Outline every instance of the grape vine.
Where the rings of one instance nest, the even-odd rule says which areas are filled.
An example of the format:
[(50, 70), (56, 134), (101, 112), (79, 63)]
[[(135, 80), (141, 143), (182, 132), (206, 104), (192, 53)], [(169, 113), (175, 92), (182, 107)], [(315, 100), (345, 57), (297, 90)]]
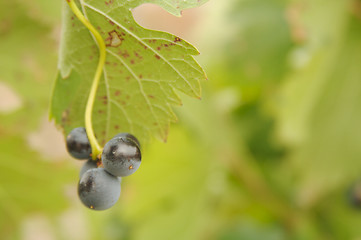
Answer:
[(99, 33), (89, 21), (85, 17), (81, 12), (73, 0), (66, 0), (70, 7), (73, 12), (76, 16), (89, 30), (93, 35), (98, 45), (100, 57), (99, 55), (99, 61), (94, 78), (91, 89), (86, 106), (85, 117), (85, 126), (86, 130), (92, 150), (92, 160), (96, 160), (98, 156), (102, 151), (100, 146), (96, 138), (93, 130), (92, 121), (92, 112), (95, 98), (103, 68), (105, 63), (106, 55), (106, 47), (104, 41)]

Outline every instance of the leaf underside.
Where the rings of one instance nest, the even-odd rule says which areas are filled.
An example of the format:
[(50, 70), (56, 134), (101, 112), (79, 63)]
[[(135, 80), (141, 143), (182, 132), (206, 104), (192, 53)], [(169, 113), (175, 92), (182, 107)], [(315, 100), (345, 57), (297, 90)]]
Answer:
[[(204, 72), (192, 56), (200, 53), (193, 46), (181, 39), (168, 33), (144, 29), (136, 23), (130, 10), (143, 3), (156, 3), (175, 15), (179, 15), (181, 10), (199, 5), (206, 1), (170, 1), (149, 0), (145, 1), (122, 1), (110, 0), (106, 1), (88, 0), (78, 1), (78, 6), (86, 17), (98, 31), (105, 41), (107, 55), (106, 62), (97, 92), (92, 115), (94, 131), (101, 146), (119, 132), (129, 132), (135, 135), (143, 142), (148, 140), (152, 135), (165, 141), (170, 123), (176, 121), (176, 117), (172, 110), (171, 105), (181, 105), (181, 100), (175, 91), (180, 91), (192, 97), (201, 98), (200, 80), (206, 78)], [(99, 58), (98, 47), (92, 35), (71, 11), (67, 4), (64, 4), (63, 27), (59, 59), (59, 73), (54, 88), (50, 112), (50, 116), (64, 129), (65, 135), (75, 127), (84, 126), (84, 113), (91, 85)]]

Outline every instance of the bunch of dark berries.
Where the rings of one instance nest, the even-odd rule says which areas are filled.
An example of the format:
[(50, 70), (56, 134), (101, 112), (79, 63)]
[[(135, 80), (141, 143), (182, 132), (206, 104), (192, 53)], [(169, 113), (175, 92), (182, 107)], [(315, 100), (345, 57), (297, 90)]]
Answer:
[(84, 205), (91, 209), (98, 210), (104, 210), (113, 206), (119, 198), (121, 190), (120, 184), (121, 178), (133, 174), (139, 167), (141, 163), (141, 157), (140, 144), (136, 137), (128, 133), (121, 133), (117, 135), (105, 144), (103, 151), (101, 155), (101, 159), (93, 160), (91, 158), (92, 151), (85, 128), (81, 127), (72, 130), (66, 138), (67, 149), (70, 155), (77, 159), (84, 160), (88, 159), (80, 170), (80, 180), (78, 186), (78, 194), (80, 199)]

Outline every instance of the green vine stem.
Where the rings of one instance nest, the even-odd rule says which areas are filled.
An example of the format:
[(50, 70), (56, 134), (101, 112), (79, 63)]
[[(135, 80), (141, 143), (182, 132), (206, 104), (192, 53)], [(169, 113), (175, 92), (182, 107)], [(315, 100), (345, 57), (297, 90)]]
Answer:
[(98, 45), (100, 57), (99, 55), (99, 62), (95, 74), (89, 95), (86, 107), (85, 116), (85, 126), (86, 130), (92, 149), (92, 160), (96, 160), (98, 156), (103, 151), (97, 140), (94, 133), (92, 125), (92, 112), (95, 98), (97, 90), (102, 73), (105, 62), (106, 56), (106, 47), (104, 41), (99, 33), (93, 26), (85, 17), (79, 9), (73, 0), (66, 0), (72, 11), (76, 16), (88, 29), (93, 35)]

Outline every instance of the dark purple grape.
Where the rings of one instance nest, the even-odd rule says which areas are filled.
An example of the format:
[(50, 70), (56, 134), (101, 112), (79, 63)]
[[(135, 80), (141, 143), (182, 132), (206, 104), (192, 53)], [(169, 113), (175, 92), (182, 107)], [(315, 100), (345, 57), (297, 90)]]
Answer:
[(120, 137), (121, 138), (128, 139), (133, 141), (137, 144), (140, 149), (141, 147), (140, 142), (138, 140), (135, 136), (129, 133), (119, 133), (121, 134), (117, 134), (114, 138)]
[(87, 171), (91, 169), (97, 168), (98, 167), (97, 163), (98, 162), (91, 159), (88, 160), (88, 161), (84, 163), (81, 169), (79, 174), (80, 178), (81, 178), (83, 174)]
[(119, 137), (115, 137), (105, 144), (102, 155), (102, 162), (106, 171), (107, 171), (113, 175), (122, 177), (131, 175), (138, 169), (141, 163), (141, 153), (139, 148), (137, 144), (133, 141), (127, 138)]
[(84, 205), (91, 209), (96, 210), (104, 210), (109, 208), (113, 206), (118, 200), (121, 192), (120, 183), (118, 178), (110, 174), (102, 168), (95, 168), (87, 171), (83, 174), (79, 182), (78, 187), (78, 194), (80, 199)]
[(92, 151), (87, 135), (85, 128), (81, 127), (79, 127), (74, 129), (67, 135), (66, 142), (67, 149), (70, 155), (77, 159), (89, 159), (90, 155), (91, 155)]

